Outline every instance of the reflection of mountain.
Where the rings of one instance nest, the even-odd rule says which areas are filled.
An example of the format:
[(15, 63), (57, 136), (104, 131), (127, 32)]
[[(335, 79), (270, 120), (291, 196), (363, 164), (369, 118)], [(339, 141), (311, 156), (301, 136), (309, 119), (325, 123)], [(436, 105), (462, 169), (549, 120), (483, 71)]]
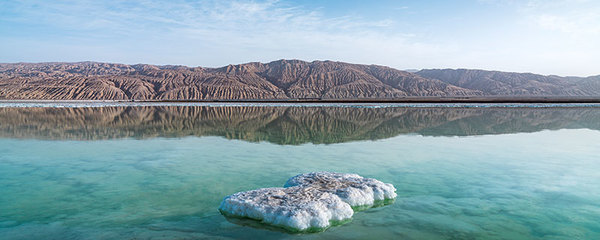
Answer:
[(434, 126), (419, 130), (418, 133), (422, 135), (441, 136), (462, 136), (492, 134), (535, 132), (543, 130), (574, 129), (587, 128), (589, 129), (600, 130), (600, 109), (566, 108), (560, 109), (504, 109), (478, 110), (479, 114), (472, 116), (467, 116), (458, 120), (446, 122), (438, 126)]
[(548, 129), (553, 130), (565, 128), (586, 128), (600, 130), (600, 109), (596, 108), (417, 108), (354, 108), (332, 107), (228, 107), (168, 106), (166, 107), (113, 107), (91, 108), (0, 108), (0, 137), (21, 138), (85, 140), (123, 138), (127, 137), (140, 138), (198, 136), (221, 136), (231, 139), (239, 139), (249, 141), (266, 141), (278, 144), (335, 143), (359, 140), (371, 140), (388, 138), (402, 134), (412, 133), (430, 136), (458, 136), (528, 132), (533, 132)]

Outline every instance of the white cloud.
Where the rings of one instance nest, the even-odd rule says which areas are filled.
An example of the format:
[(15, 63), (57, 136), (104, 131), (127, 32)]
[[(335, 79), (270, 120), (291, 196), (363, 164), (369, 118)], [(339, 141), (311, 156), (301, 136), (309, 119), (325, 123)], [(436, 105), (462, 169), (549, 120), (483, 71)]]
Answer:
[(534, 18), (536, 22), (540, 26), (545, 29), (558, 31), (569, 34), (586, 35), (596, 35), (600, 34), (600, 12), (600, 8), (596, 11), (590, 12), (586, 11), (582, 12), (576, 12), (562, 15), (550, 14), (540, 14), (535, 16)]
[[(167, 3), (163, 1), (146, 0), (131, 5), (127, 2), (106, 3), (99, 1), (69, 1), (45, 2), (34, 8), (32, 3), (25, 3), (22, 10), (26, 17), (17, 21), (41, 21), (48, 25), (61, 29), (73, 36), (78, 45), (88, 41), (98, 45), (98, 39), (105, 39), (120, 49), (130, 52), (132, 56), (120, 61), (127, 61), (216, 66), (247, 61), (268, 61), (280, 58), (327, 59), (368, 63), (376, 63), (400, 67), (414, 62), (405, 57), (406, 53), (436, 55), (432, 50), (440, 50), (439, 46), (422, 43), (412, 42), (412, 33), (388, 31), (396, 23), (388, 19), (365, 20), (359, 17), (345, 16), (332, 18), (324, 16), (322, 12), (291, 5), (277, 1), (202, 1), (198, 2), (172, 1)], [(62, 37), (57, 41), (65, 41)]]
[(568, 34), (585, 35), (600, 35), (600, 2), (588, 0), (530, 0), (526, 4), (521, 6), (521, 10), (528, 18), (532, 22), (542, 28), (548, 30), (557, 31)]
[[(525, 1), (478, 0), (473, 8), (481, 7), (481, 4), (496, 4), (503, 9), (508, 6), (515, 14), (492, 23), (473, 18), (465, 22), (445, 24), (443, 20), (424, 26), (421, 18), (411, 22), (396, 22), (400, 19), (353, 16), (330, 17), (320, 8), (311, 9), (281, 1), (252, 1), (248, 0), (226, 1), (209, 0), (201, 1), (161, 1), (157, 0), (131, 1), (9, 1), (7, 5), (20, 14), (0, 16), (0, 23), (35, 25), (55, 31), (42, 39), (38, 39), (8, 34), (0, 37), (4, 44), (0, 46), (0, 61), (76, 61), (87, 60), (134, 63), (174, 64), (214, 66), (253, 61), (269, 61), (284, 58), (311, 60), (332, 60), (385, 65), (397, 68), (431, 68), (460, 67), (535, 72), (550, 74), (573, 75), (599, 74), (593, 63), (600, 61), (598, 7), (596, 2), (580, 0)], [(427, 28), (422, 32), (403, 31), (399, 26), (415, 26), (411, 29)], [(445, 11), (439, 19), (452, 19), (453, 11)], [(410, 10), (419, 10), (411, 4)]]

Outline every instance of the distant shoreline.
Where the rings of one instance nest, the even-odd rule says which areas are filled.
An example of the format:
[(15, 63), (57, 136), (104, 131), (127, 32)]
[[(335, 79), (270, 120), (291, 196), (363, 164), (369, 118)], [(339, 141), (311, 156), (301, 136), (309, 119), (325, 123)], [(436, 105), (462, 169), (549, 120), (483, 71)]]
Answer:
[(600, 96), (596, 97), (502, 97), (482, 97), (478, 96), (476, 97), (406, 97), (391, 99), (320, 99), (316, 98), (298, 99), (220, 99), (198, 100), (53, 100), (31, 99), (0, 99), (0, 103), (104, 103), (130, 103), (134, 102), (141, 103), (374, 103), (372, 104), (381, 103), (529, 103), (533, 104), (538, 103), (600, 103)]

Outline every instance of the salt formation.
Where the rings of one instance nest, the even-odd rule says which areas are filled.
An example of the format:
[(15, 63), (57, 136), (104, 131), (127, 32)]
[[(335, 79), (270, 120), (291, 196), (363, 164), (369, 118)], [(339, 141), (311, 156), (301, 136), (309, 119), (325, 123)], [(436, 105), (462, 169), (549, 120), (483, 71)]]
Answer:
[(264, 223), (278, 226), (295, 231), (317, 231), (325, 229), (330, 226), (332, 222), (340, 222), (350, 219), (354, 212), (351, 207), (372, 205), (377, 201), (396, 198), (395, 188), (391, 184), (387, 184), (371, 178), (364, 178), (358, 175), (327, 172), (314, 172), (295, 176), (288, 180), (283, 188), (266, 188), (236, 193), (224, 198), (219, 209), (224, 215), (249, 218), (258, 220)]
[(300, 186), (316, 188), (316, 189), (334, 194), (338, 196), (345, 202), (354, 207), (366, 205), (373, 205), (377, 201), (382, 201), (386, 199), (393, 199), (397, 197), (396, 190), (392, 184), (387, 184), (372, 178), (364, 178), (356, 174), (324, 172), (314, 172), (312, 173), (301, 174), (291, 178), (287, 181), (284, 187)]
[(223, 201), (220, 208), (221, 211), (227, 214), (255, 219), (274, 225), (290, 228), (294, 230), (305, 230), (311, 228), (316, 228), (320, 229), (328, 227), (331, 221), (341, 221), (349, 218), (353, 215), (353, 211), (349, 205), (344, 202), (337, 196), (330, 193), (310, 188), (296, 187), (288, 188), (266, 188), (237, 193), (227, 197)]

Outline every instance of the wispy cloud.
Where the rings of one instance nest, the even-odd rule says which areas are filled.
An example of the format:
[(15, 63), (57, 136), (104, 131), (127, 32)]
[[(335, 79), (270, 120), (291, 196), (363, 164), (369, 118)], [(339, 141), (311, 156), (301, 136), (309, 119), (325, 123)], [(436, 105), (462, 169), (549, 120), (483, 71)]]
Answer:
[(371, 28), (381, 28), (390, 26), (394, 22), (388, 19), (373, 21), (347, 16), (332, 18), (325, 17), (318, 11), (310, 10), (273, 0), (265, 1), (218, 1), (208, 0), (192, 2), (188, 1), (160, 1), (156, 0), (136, 1), (114, 1), (108, 2), (84, 0), (80, 1), (49, 1), (45, 2), (31, 1), (15, 1), (10, 4), (20, 15), (0, 17), (3, 21), (25, 22), (70, 30), (85, 31), (95, 31), (108, 30), (108, 34), (123, 33), (135, 34), (146, 31), (174, 31), (183, 29), (188, 30), (200, 29), (205, 30), (238, 31), (248, 33), (262, 33), (275, 30), (286, 31), (329, 31), (338, 32), (346, 30), (355, 30)]
[(600, 12), (578, 12), (567, 15), (542, 14), (535, 16), (535, 21), (542, 27), (546, 29), (559, 31), (570, 34), (587, 35), (591, 34), (595, 35), (600, 34)]
[[(410, 41), (412, 33), (387, 30), (396, 23), (389, 19), (366, 20), (359, 17), (345, 16), (327, 17), (317, 9), (309, 9), (274, 0), (264, 1), (163, 1), (148, 0), (139, 2), (119, 1), (108, 3), (101, 1), (60, 1), (44, 2), (20, 1), (12, 6), (22, 13), (16, 17), (3, 17), (4, 21), (35, 23), (61, 30), (85, 42), (92, 38), (122, 41), (128, 46), (134, 38), (140, 45), (130, 46), (132, 50), (147, 44), (154, 44), (153, 51), (173, 51), (173, 56), (161, 56), (168, 59), (181, 59), (176, 63), (214, 65), (253, 60), (267, 61), (279, 58), (334, 59), (385, 64), (386, 59), (391, 59), (394, 53), (398, 55), (412, 51), (427, 51), (436, 47)], [(138, 59), (149, 61), (148, 54), (140, 54)], [(191, 55), (185, 56), (177, 55), (183, 51)], [(156, 41), (165, 43), (156, 45)]]
[(425, 68), (462, 67), (563, 74), (597, 74), (597, 70), (591, 63), (600, 61), (600, 49), (596, 43), (600, 41), (599, 2), (590, 0), (473, 0), (456, 7), (454, 3), (414, 3), (390, 6), (390, 15), (378, 14), (381, 8), (369, 15), (358, 9), (330, 14), (331, 8), (319, 7), (320, 2), (310, 7), (286, 0), (235, 0), (231, 1), (211, 0), (142, 0), (138, 1), (120, 0), (110, 1), (72, 0), (39, 1), (29, 0), (3, 0), (0, 4), (0, 61), (76, 61), (87, 60), (134, 63), (175, 64), (213, 66), (254, 61), (268, 61), (284, 58), (311, 60), (327, 59), (359, 63), (380, 64), (398, 68)]
[(569, 34), (587, 35), (590, 34), (600, 34), (600, 2), (595, 0), (504, 0), (479, 0), (480, 2), (507, 5), (512, 5), (524, 16), (526, 20), (541, 28), (548, 30), (558, 31)]

